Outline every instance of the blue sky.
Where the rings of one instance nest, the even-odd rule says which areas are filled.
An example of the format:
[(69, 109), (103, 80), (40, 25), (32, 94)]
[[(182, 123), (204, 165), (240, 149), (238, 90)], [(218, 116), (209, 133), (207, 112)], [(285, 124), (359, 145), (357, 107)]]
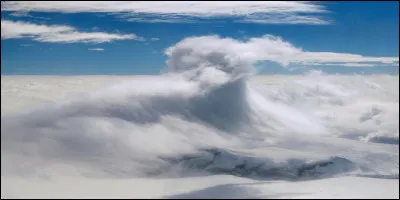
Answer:
[[(277, 63), (267, 59), (259, 65), (263, 74), (281, 74), (302, 73), (312, 69), (318, 69), (330, 73), (379, 73), (398, 74), (399, 34), (399, 2), (336, 2), (308, 3), (290, 2), (279, 4), (268, 2), (245, 3), (219, 2), (219, 4), (201, 4), (190, 5), (190, 1), (177, 5), (170, 5), (166, 2), (160, 6), (160, 2), (139, 2), (120, 4), (112, 2), (94, 3), (70, 2), (62, 5), (55, 2), (2, 2), (1, 51), (1, 74), (55, 74), (59, 75), (80, 74), (158, 74), (164, 68), (167, 57), (164, 53), (165, 49), (172, 46), (188, 37), (211, 35), (218, 35), (222, 38), (227, 37), (243, 41), (249, 38), (259, 38), (266, 34), (277, 36), (304, 52), (314, 52), (317, 57), (323, 52), (339, 53), (338, 59), (334, 60), (328, 58), (308, 60), (307, 56), (300, 57), (307, 64), (296, 62), (290, 64), (288, 68), (282, 68)], [(354, 55), (363, 57), (353, 60)], [(237, 14), (232, 14), (233, 9)]]

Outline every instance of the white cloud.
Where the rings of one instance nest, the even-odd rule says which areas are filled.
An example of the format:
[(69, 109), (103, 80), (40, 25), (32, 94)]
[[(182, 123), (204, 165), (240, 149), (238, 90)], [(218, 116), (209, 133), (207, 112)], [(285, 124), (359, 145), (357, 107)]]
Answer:
[(6, 20), (1, 20), (1, 38), (4, 39), (14, 38), (29, 37), (36, 35), (47, 34), (54, 34), (62, 32), (69, 32), (74, 30), (72, 27), (60, 25), (53, 26), (41, 25), (34, 24), (17, 21), (17, 22)]
[(26, 47), (33, 46), (33, 44), (22, 44), (19, 46)]
[(14, 12), (10, 14), (10, 16), (19, 17), (31, 16), (30, 15), (30, 14), (26, 12), (22, 11), (18, 11), (20, 12)]
[(139, 36), (135, 39), (138, 41), (142, 41), (143, 42), (147, 40), (143, 37)]
[(153, 41), (157, 41), (161, 39), (159, 38), (152, 38), (149, 40)]
[(338, 63), (343, 66), (371, 66), (370, 62), (388, 64), (395, 64), (400, 59), (397, 57), (371, 57), (354, 54), (329, 52), (309, 52), (296, 47), (279, 37), (268, 35), (256, 38), (251, 38), (245, 41), (241, 41), (230, 38), (220, 38), (219, 36), (211, 35), (212, 36), (193, 37), (187, 38), (164, 51), (168, 57), (167, 63), (173, 71), (185, 70), (195, 68), (202, 65), (214, 65), (229, 71), (235, 70), (239, 68), (244, 69), (259, 61), (273, 61), (285, 66), (291, 63), (307, 65), (318, 63), (322, 65), (332, 63)]
[(51, 18), (42, 17), (38, 17), (30, 15), (28, 12), (22, 11), (17, 11), (19, 12), (14, 12), (10, 14), (10, 16), (17, 17), (26, 17), (40, 19), (48, 20)]
[[(279, 23), (324, 24), (329, 23), (314, 14), (320, 14), (326, 12), (324, 6), (311, 2), (277, 1), (233, 1), (229, 2), (219, 1), (141, 1), (131, 2), (125, 1), (81, 1), (77, 2), (69, 1), (8, 1), (6, 2), (1, 2), (1, 7), (3, 11), (26, 11), (49, 12), (75, 13), (82, 12), (109, 13), (124, 13), (127, 20), (132, 21), (136, 21), (165, 22), (169, 23), (174, 22), (185, 22), (189, 17), (200, 18), (229, 17), (251, 23)], [(147, 15), (147, 17), (140, 16)]]
[(181, 18), (169, 19), (171, 18), (165, 19), (154, 19), (150, 18), (136, 17), (133, 18), (119, 17), (122, 18), (126, 21), (131, 22), (136, 22), (153, 23), (194, 23), (197, 21), (193, 20), (192, 20)]
[(309, 63), (308, 65), (326, 66), (338, 66), (355, 67), (372, 67), (377, 66), (377, 64), (369, 63)]
[(376, 62), (386, 64), (392, 64), (399, 60), (399, 58), (397, 57), (370, 57), (354, 54), (341, 53), (325, 52), (302, 52), (302, 53), (298, 55), (299, 56), (293, 58), (293, 61), (300, 62), (319, 62), (323, 63), (332, 62), (343, 62), (350, 63), (371, 62)]
[(120, 40), (135, 39), (134, 35), (130, 34), (126, 35), (122, 35), (106, 33), (98, 32), (87, 32), (89, 33), (73, 31), (71, 32), (66, 32), (54, 34), (44, 34), (39, 36), (36, 40), (44, 42), (63, 43), (73, 43), (77, 42), (88, 43), (97, 43), (110, 42), (114, 40)]
[(331, 22), (327, 21), (315, 16), (302, 16), (290, 13), (282, 13), (284, 14), (280, 14), (266, 15), (262, 17), (252, 17), (245, 19), (236, 21), (238, 22), (247, 23), (252, 22), (250, 23), (271, 24), (307, 24), (322, 25), (331, 24)]
[(44, 42), (59, 43), (97, 43), (110, 42), (116, 40), (122, 40), (139, 39), (142, 37), (139, 37), (134, 34), (118, 34), (99, 32), (80, 32), (73, 27), (62, 25), (42, 25), (25, 22), (17, 21), (1, 20), (1, 39), (22, 38), (27, 37), (31, 38), (36, 41)]
[(87, 50), (92, 51), (104, 51), (104, 49), (102, 48), (90, 48)]

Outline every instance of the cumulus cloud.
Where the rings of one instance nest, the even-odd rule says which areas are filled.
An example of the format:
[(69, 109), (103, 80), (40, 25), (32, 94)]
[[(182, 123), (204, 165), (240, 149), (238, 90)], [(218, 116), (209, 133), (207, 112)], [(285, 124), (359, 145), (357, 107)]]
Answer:
[(148, 1), (144, 2), (110, 1), (82, 1), (78, 2), (46, 1), (9, 1), (1, 3), (2, 11), (25, 11), (48, 12), (76, 13), (80, 12), (111, 13), (123, 13), (125, 17), (128, 21), (160, 22), (188, 22), (187, 18), (200, 18), (204, 19), (217, 17), (234, 18), (249, 23), (275, 23), (320, 24), (325, 24), (330, 23), (315, 15), (327, 12), (325, 7), (314, 2), (273, 1), (235, 1), (231, 2), (217, 1)]
[(261, 61), (271, 61), (279, 63), (283, 66), (287, 66), (291, 63), (306, 65), (318, 63), (321, 64), (329, 64), (336, 63), (343, 66), (370, 66), (372, 61), (373, 63), (394, 64), (400, 59), (397, 57), (371, 57), (355, 54), (328, 52), (309, 52), (295, 46), (279, 37), (271, 35), (265, 35), (261, 37), (250, 38), (244, 41), (237, 40), (230, 38), (222, 38), (215, 35), (210, 36), (194, 37), (186, 38), (174, 46), (168, 48), (165, 52), (168, 57), (167, 63), (173, 71), (185, 70), (198, 67), (200, 65), (213, 65), (218, 66), (225, 71), (233, 71), (239, 69), (243, 69), (243, 66), (250, 66), (255, 63)]
[(102, 48), (90, 48), (87, 50), (92, 51), (104, 51), (104, 49)]
[(100, 32), (81, 32), (73, 27), (64, 25), (42, 25), (19, 21), (1, 20), (1, 39), (24, 38), (32, 38), (32, 40), (43, 42), (58, 43), (99, 43), (110, 42), (116, 40), (130, 40), (140, 38), (134, 34), (120, 34)]

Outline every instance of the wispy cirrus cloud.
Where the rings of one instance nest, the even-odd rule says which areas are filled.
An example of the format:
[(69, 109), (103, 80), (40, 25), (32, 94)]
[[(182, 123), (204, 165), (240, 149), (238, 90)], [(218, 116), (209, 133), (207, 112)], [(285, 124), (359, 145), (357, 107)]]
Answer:
[(245, 23), (249, 23), (270, 24), (306, 24), (323, 25), (332, 24), (332, 22), (330, 21), (324, 20), (320, 18), (313, 16), (302, 16), (291, 13), (282, 13), (278, 14), (271, 14), (265, 15), (262, 17), (259, 16), (255, 17), (249, 17), (245, 19), (240, 20), (236, 20), (236, 22)]
[[(343, 63), (339, 62), (337, 63), (308, 63), (308, 65), (317, 66), (337, 66), (354, 67), (373, 67), (378, 66), (383, 64), (379, 62), (378, 63), (374, 62), (376, 63), (370, 62), (372, 63)], [(393, 63), (388, 63), (393, 65), (395, 64)]]
[(223, 19), (231, 18), (238, 22), (247, 23), (297, 24), (311, 24), (316, 25), (331, 23), (323, 19), (320, 15), (328, 12), (325, 7), (314, 2), (276, 1), (233, 1), (229, 2), (221, 1), (136, 1), (132, 2), (124, 1), (44, 1), (8, 1), (6, 2), (1, 2), (1, 7), (2, 11), (22, 11), (74, 13), (84, 12), (101, 13), (111, 13), (116, 14), (128, 21), (159, 23), (189, 23), (204, 19), (225, 18)]
[(53, 43), (98, 43), (111, 42), (117, 40), (131, 40), (140, 39), (143, 37), (139, 37), (134, 34), (122, 34), (99, 32), (82, 32), (73, 27), (64, 25), (43, 25), (20, 21), (1, 20), (1, 39), (24, 38), (30, 38), (35, 41)]
[(20, 44), (20, 46), (25, 47), (33, 46), (33, 44)]
[(88, 48), (89, 51), (104, 51), (104, 49), (102, 48)]
[(33, 16), (28, 13), (29, 12), (21, 11), (16, 11), (18, 12), (14, 12), (10, 14), (10, 16), (15, 17), (23, 17), (32, 18), (39, 19), (50, 20), (50, 18), (42, 17)]

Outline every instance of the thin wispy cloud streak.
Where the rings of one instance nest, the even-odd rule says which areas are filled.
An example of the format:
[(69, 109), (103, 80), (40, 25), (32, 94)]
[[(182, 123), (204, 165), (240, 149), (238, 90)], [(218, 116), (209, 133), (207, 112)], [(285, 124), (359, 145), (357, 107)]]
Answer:
[[(112, 13), (120, 16), (125, 20), (135, 22), (164, 23), (190, 23), (195, 22), (201, 19), (226, 18), (238, 19), (241, 23), (292, 24), (306, 24), (319, 25), (332, 23), (325, 20), (320, 15), (328, 12), (323, 5), (313, 2), (270, 1), (235, 1), (231, 2), (217, 1), (181, 1), (172, 1), (168, 2), (160, 1), (133, 2), (117, 1), (90, 1), (70, 2), (52, 1), (34, 2), (26, 1), (22, 2), (12, 1), (7, 2), (2, 2), (2, 11), (23, 11), (73, 13), (89, 12), (90, 13)], [(194, 18), (189, 21), (188, 18)]]
[(20, 17), (33, 18), (38, 19), (49, 20), (52, 18), (42, 17), (33, 16), (27, 12), (23, 11), (17, 11), (19, 12), (14, 12), (10, 14), (10, 16), (15, 17)]
[(35, 41), (41, 42), (54, 43), (99, 43), (110, 42), (118, 40), (140, 40), (143, 38), (137, 36), (134, 34), (121, 34), (101, 32), (84, 32), (80, 31), (73, 27), (64, 25), (48, 25), (36, 24), (27, 22), (19, 21), (1, 20), (1, 39), (30, 38)]
[(104, 49), (102, 48), (90, 48), (87, 50), (92, 51), (104, 51)]

